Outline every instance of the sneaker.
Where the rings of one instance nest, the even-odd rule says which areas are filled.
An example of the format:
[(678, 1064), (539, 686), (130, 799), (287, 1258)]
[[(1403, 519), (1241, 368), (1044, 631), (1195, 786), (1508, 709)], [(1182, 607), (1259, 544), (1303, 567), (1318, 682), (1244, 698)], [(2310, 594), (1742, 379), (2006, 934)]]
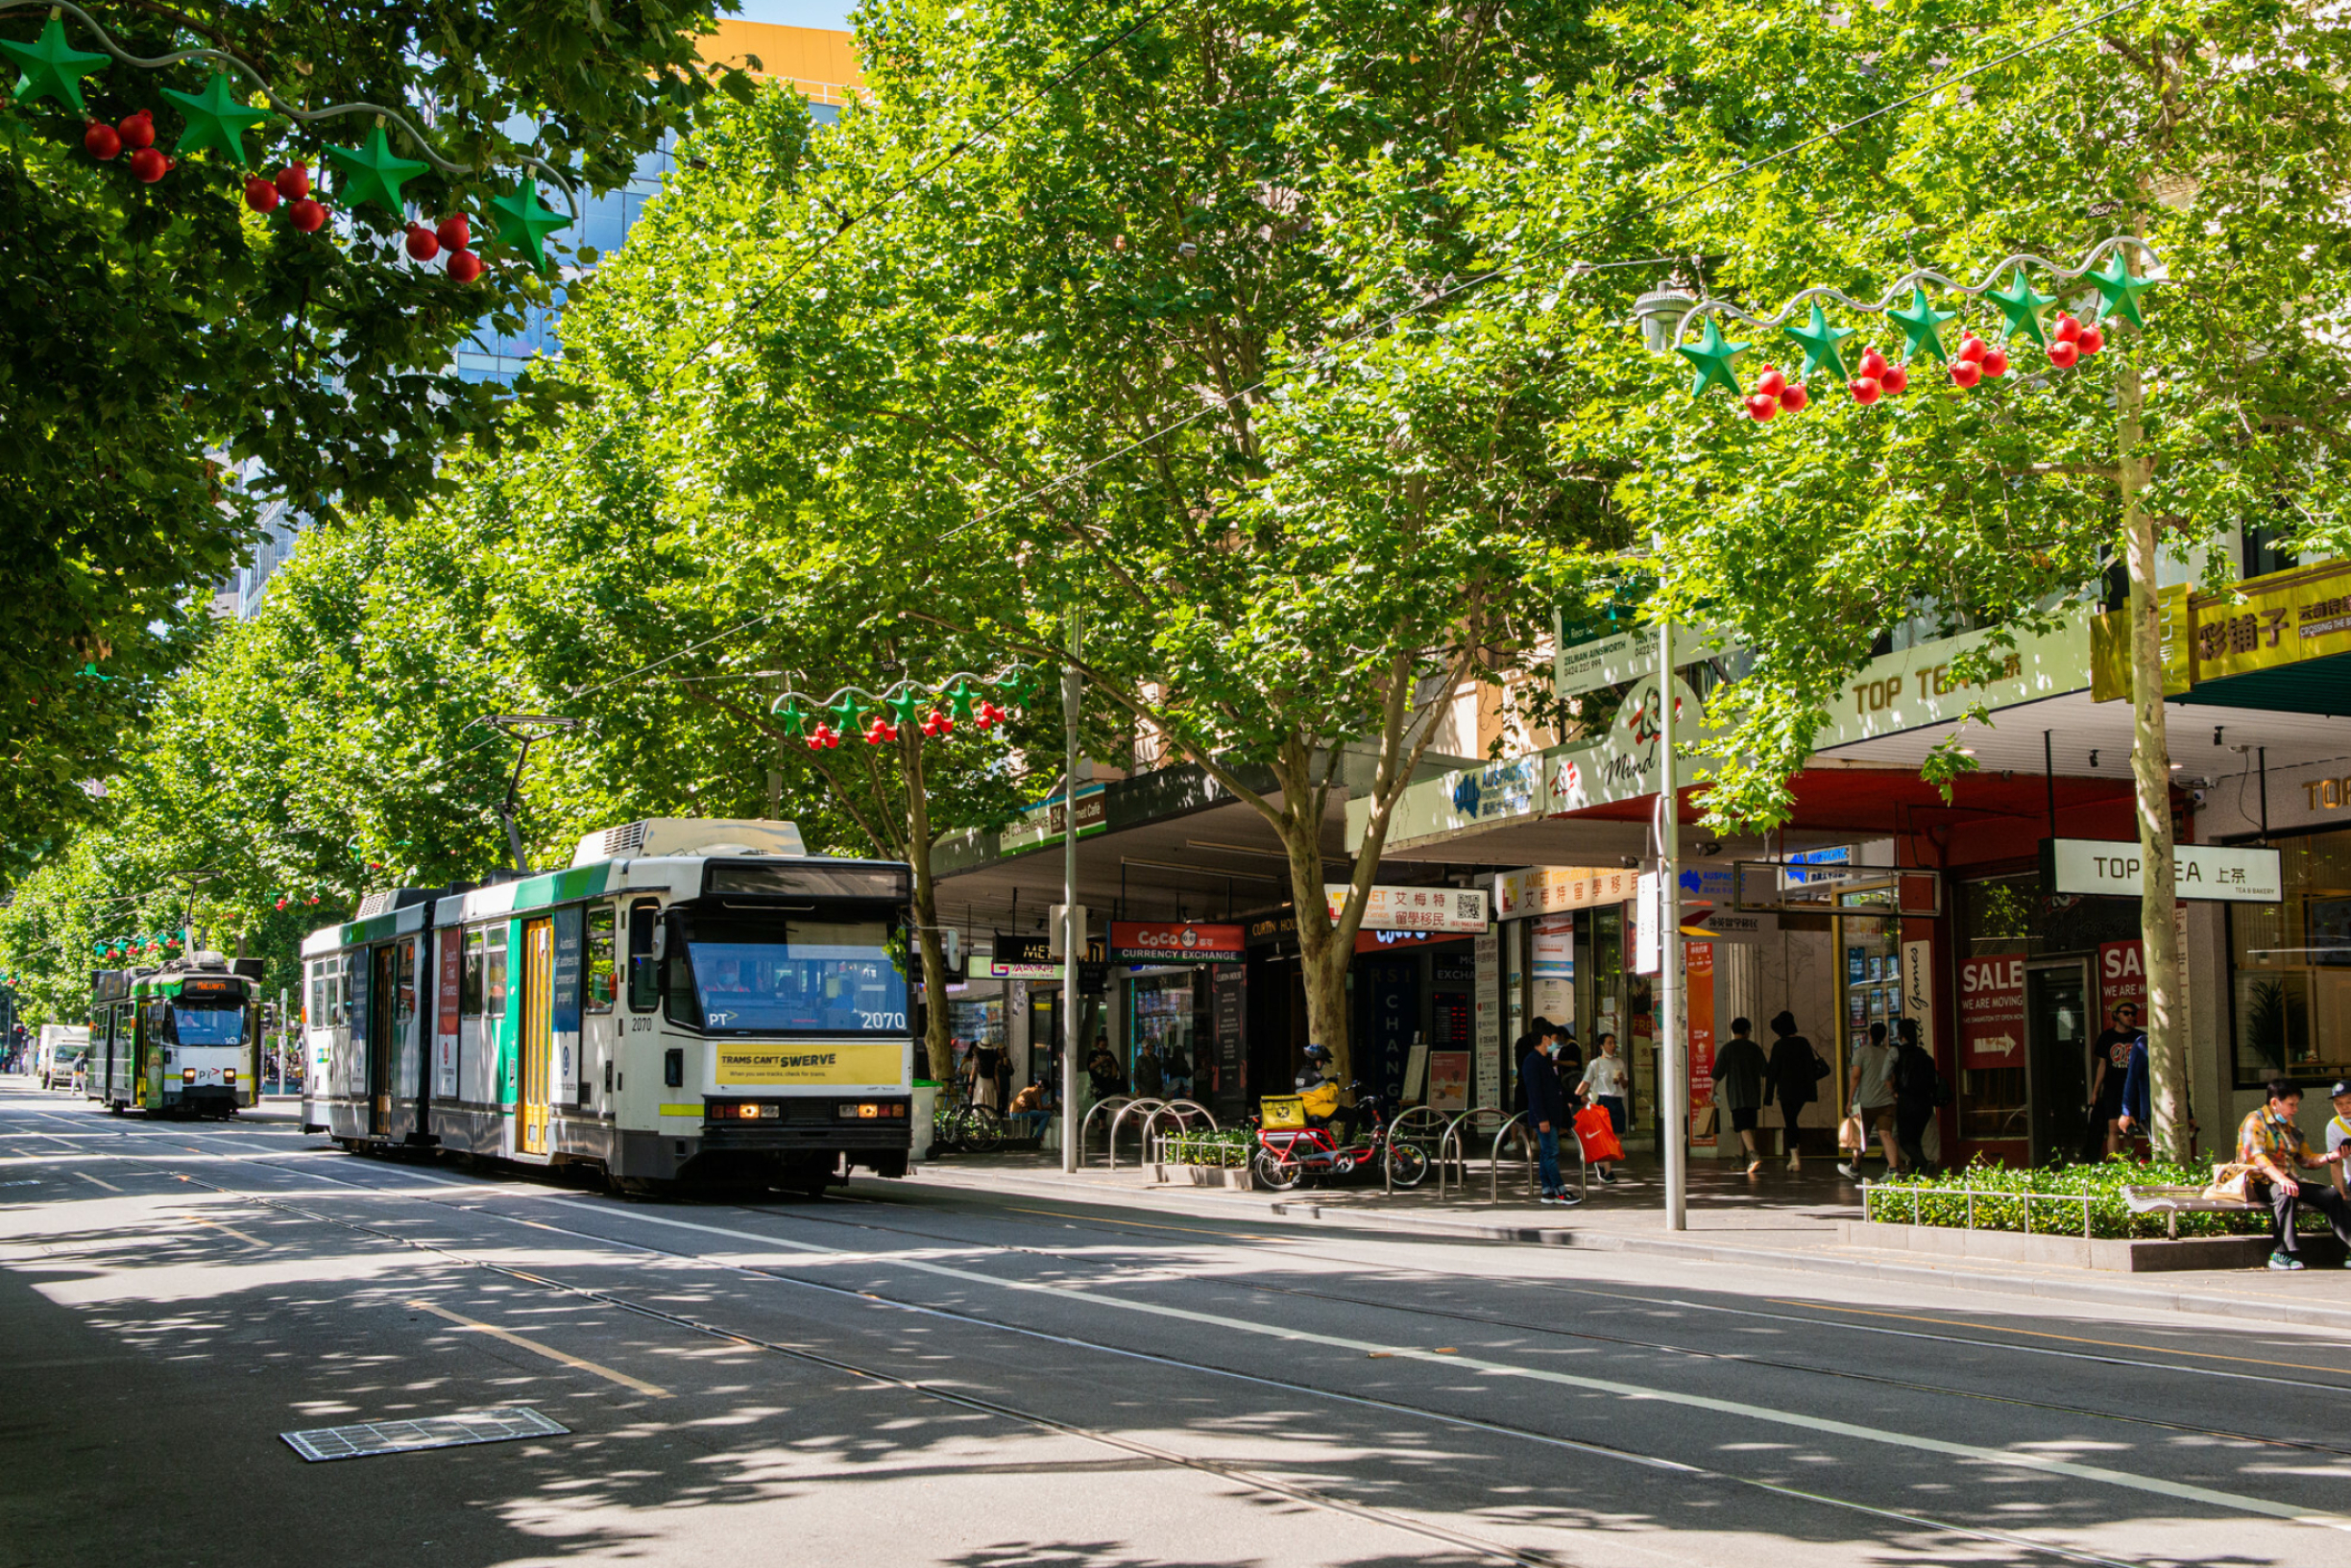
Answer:
[(1597, 1169), (1596, 1173), (1600, 1181), (1604, 1184), (1613, 1185), (1617, 1179), (1612, 1170), (1604, 1167)]
[(1763, 1163), (1760, 1158), (1751, 1159), (1746, 1169), (1746, 1175), (1751, 1178), (1757, 1176), (1762, 1169)]
[(1862, 1179), (1861, 1172), (1857, 1167), (1840, 1162), (1836, 1168), (1838, 1171), (1849, 1179), (1856, 1182)]
[(2268, 1269), (2282, 1271), (2296, 1271), (2304, 1269), (2306, 1266), (2298, 1257), (2280, 1250), (2272, 1253), (2267, 1261)]
[(1787, 1165), (1787, 1170), (1792, 1172), (1802, 1171), (1801, 1162), (1799, 1154), (1791, 1153), (1788, 1158)]

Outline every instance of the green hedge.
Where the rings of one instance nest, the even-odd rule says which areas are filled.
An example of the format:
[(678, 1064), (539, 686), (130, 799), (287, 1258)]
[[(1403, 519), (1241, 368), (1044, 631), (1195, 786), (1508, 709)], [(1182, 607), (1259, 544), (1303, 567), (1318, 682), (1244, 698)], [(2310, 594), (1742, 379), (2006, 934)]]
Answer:
[(1248, 1166), (1254, 1142), (1254, 1135), (1242, 1127), (1224, 1130), (1168, 1134), (1155, 1140), (1163, 1146), (1158, 1158), (1165, 1163), (1239, 1170)]
[[(2091, 1236), (2108, 1239), (2162, 1237), (2168, 1233), (2165, 1214), (2135, 1215), (2121, 1195), (2125, 1187), (2204, 1187), (2212, 1177), (2210, 1165), (2188, 1167), (2118, 1158), (2100, 1163), (2053, 1168), (2019, 1169), (1980, 1161), (1961, 1170), (1930, 1176), (1896, 1176), (1871, 1186), (1866, 1217), (1874, 1220), (1959, 1228), (1970, 1224), (1970, 1201), (1961, 1189), (1975, 1189), (1974, 1228), (2023, 1232), (2028, 1200), (2033, 1233), (2082, 1235), (2083, 1205), (2074, 1199), (2088, 1195)], [(2176, 1232), (2182, 1236), (2263, 1234), (2269, 1230), (2269, 1215), (2263, 1212), (2179, 1214)], [(2323, 1216), (2305, 1214), (2304, 1220), (2324, 1228)]]

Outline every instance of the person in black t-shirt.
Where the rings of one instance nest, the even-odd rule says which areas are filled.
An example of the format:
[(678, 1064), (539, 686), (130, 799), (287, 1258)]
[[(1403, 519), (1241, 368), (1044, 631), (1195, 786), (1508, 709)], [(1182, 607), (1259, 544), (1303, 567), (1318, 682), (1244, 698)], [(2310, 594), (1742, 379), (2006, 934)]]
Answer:
[(2103, 1135), (2104, 1153), (2110, 1156), (2121, 1150), (2125, 1135), (2119, 1122), (2123, 1111), (2123, 1093), (2133, 1042), (2142, 1030), (2139, 1004), (2128, 1001), (2117, 1003), (2109, 1013), (2113, 1025), (2101, 1032), (2094, 1043), (2090, 1116), (2094, 1132)]

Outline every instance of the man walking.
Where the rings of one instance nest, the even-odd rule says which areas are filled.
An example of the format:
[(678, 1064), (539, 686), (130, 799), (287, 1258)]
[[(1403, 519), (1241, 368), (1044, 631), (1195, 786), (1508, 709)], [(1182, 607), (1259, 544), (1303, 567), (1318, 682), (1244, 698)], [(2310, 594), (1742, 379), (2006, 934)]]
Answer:
[(1898, 1042), (1895, 1073), (1896, 1099), (1895, 1116), (1897, 1144), (1902, 1155), (1904, 1173), (1919, 1173), (1928, 1166), (1923, 1147), (1923, 1137), (1947, 1097), (1934, 1058), (1920, 1045), (1918, 1022), (1905, 1017), (1897, 1024)]
[(1770, 1056), (1764, 1101), (1768, 1105), (1776, 1098), (1782, 1112), (1789, 1171), (1801, 1170), (1799, 1123), (1805, 1108), (1818, 1098), (1817, 1082), (1830, 1072), (1806, 1037), (1798, 1032), (1793, 1013), (1782, 1009), (1769, 1024), (1777, 1038)]
[(1558, 1131), (1563, 1119), (1564, 1097), (1545, 1035), (1531, 1031), (1520, 1037), (1520, 1079), (1525, 1097), (1527, 1121), (1536, 1129), (1541, 1204), (1553, 1205), (1568, 1202), (1560, 1175)]
[(1719, 1048), (1713, 1065), (1714, 1099), (1731, 1118), (1733, 1128), (1741, 1140), (1747, 1158), (1746, 1175), (1752, 1178), (1759, 1173), (1762, 1164), (1757, 1128), (1764, 1097), (1767, 1063), (1759, 1045), (1751, 1038), (1751, 1020), (1740, 1017), (1733, 1019), (1731, 1037)]
[(1861, 1166), (1872, 1134), (1880, 1140), (1889, 1172), (1900, 1165), (1900, 1154), (1895, 1139), (1894, 1113), (1896, 1098), (1893, 1083), (1896, 1053), (1887, 1044), (1887, 1028), (1884, 1023), (1872, 1023), (1867, 1044), (1853, 1049), (1848, 1098), (1860, 1132), (1850, 1164), (1840, 1164), (1839, 1170), (1853, 1180), (1861, 1180)]
[(2344, 1157), (2340, 1149), (2322, 1155), (2313, 1152), (2295, 1122), (2303, 1092), (2290, 1080), (2272, 1079), (2266, 1086), (2266, 1104), (2245, 1117), (2240, 1131), (2238, 1160), (2253, 1168), (2252, 1181), (2266, 1185), (2273, 1213), (2273, 1250), (2267, 1267), (2277, 1270), (2299, 1270), (2305, 1266), (2298, 1254), (2296, 1224), (2299, 1204), (2307, 1202), (2324, 1214), (2339, 1240), (2351, 1249), (2351, 1203), (2334, 1187), (2297, 1180), (2297, 1170), (2340, 1164)]

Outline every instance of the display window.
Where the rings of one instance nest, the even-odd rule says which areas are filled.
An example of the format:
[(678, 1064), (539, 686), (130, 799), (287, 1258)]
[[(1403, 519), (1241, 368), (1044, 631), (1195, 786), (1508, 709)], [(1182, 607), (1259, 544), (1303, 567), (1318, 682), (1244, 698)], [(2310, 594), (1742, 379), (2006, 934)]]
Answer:
[(1138, 1096), (1162, 1098), (1194, 1098), (1199, 1064), (1194, 974), (1188, 972), (1175, 976), (1136, 976), (1127, 986), (1129, 1001), (1128, 1080)]
[(2250, 1089), (2276, 1075), (2315, 1080), (2351, 1075), (2351, 831), (2276, 836), (2271, 843), (2280, 853), (2284, 900), (2277, 905), (2229, 904), (2230, 995), (2236, 1085)]

